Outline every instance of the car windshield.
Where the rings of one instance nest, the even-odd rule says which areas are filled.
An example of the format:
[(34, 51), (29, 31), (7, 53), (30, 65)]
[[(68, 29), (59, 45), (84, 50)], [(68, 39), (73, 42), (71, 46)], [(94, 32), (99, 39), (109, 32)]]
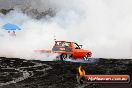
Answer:
[(80, 49), (79, 45), (76, 43), (72, 44), (74, 45), (75, 49)]
[(56, 44), (54, 45), (59, 46), (71, 46), (70, 42), (56, 42)]

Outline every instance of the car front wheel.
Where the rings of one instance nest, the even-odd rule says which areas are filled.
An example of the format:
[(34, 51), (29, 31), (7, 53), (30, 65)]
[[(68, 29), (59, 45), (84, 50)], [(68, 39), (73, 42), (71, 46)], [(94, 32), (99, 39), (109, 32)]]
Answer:
[(91, 55), (87, 54), (84, 56), (84, 60), (89, 60), (90, 58), (89, 59), (90, 56)]

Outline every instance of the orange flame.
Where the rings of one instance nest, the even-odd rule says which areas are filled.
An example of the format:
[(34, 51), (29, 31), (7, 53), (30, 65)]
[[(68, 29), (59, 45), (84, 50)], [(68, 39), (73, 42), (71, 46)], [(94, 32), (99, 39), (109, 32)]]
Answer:
[(79, 66), (79, 70), (78, 68), (79, 72), (79, 75), (82, 76), (86, 75), (85, 74), (85, 70), (81, 68), (83, 67)]

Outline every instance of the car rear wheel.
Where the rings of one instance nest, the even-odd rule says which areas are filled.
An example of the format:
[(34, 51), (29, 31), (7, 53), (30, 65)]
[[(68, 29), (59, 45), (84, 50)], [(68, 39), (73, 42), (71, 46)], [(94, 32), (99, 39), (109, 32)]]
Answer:
[(61, 54), (60, 57), (61, 61), (65, 61), (66, 57), (67, 59), (67, 54)]

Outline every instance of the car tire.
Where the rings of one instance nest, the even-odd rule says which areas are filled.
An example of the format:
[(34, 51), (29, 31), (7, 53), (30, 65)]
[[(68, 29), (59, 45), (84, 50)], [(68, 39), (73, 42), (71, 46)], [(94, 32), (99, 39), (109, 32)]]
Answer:
[(60, 57), (61, 61), (65, 61), (66, 57), (67, 59), (67, 54), (61, 54)]
[(84, 56), (84, 60), (89, 60), (90, 59), (89, 56), (90, 58), (89, 54), (87, 54)]

